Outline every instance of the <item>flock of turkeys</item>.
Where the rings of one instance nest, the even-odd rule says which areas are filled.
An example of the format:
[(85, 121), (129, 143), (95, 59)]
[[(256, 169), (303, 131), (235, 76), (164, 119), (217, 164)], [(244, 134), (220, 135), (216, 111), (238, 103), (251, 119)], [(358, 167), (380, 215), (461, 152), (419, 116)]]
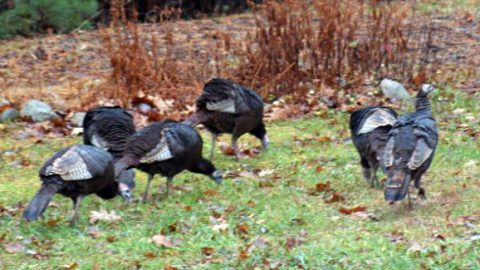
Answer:
[[(226, 133), (232, 134), (232, 146), (236, 159), (242, 157), (236, 142), (244, 134), (249, 133), (259, 139), (264, 149), (268, 147), (269, 141), (263, 119), (264, 109), (262, 98), (253, 90), (224, 79), (217, 78), (207, 82), (200, 97), (196, 101), (197, 111), (182, 123), (168, 120), (154, 123), (137, 131), (131, 115), (120, 107), (100, 107), (89, 110), (84, 119), (83, 144), (66, 147), (45, 162), (39, 173), (42, 183), (41, 188), (30, 202), (22, 216), (28, 221), (35, 220), (43, 214), (54, 194), (58, 193), (72, 199), (74, 206), (74, 214), (70, 224), (77, 223), (82, 198), (90, 194), (95, 194), (104, 199), (111, 199), (120, 194), (127, 202), (132, 200), (131, 190), (135, 187), (135, 168), (148, 174), (148, 181), (142, 201), (147, 201), (151, 181), (157, 173), (167, 178), (166, 196), (170, 191), (174, 176), (185, 170), (206, 175), (218, 184), (222, 184), (222, 175), (213, 163), (215, 142), (219, 134)], [(427, 95), (434, 89), (429, 85), (423, 85), (416, 96), (416, 111), (398, 117), (395, 111), (387, 107), (371, 106), (353, 112), (350, 119), (350, 126), (353, 142), (360, 155), (364, 178), (373, 186), (379, 185), (375, 172), (379, 167), (388, 175), (384, 191), (385, 200), (392, 203), (408, 197), (411, 208), (409, 188), (412, 179), (421, 199), (425, 197), (425, 192), (421, 185), (421, 177), (431, 164), (438, 140), (438, 132)], [(201, 123), (212, 135), (210, 159), (205, 159), (202, 155), (203, 142), (199, 134), (194, 128)]]

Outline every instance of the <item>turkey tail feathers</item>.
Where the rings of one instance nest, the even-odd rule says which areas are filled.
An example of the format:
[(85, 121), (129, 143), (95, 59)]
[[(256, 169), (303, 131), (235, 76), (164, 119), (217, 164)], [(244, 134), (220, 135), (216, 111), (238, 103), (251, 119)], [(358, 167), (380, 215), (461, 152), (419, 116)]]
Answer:
[(30, 202), (26, 208), (23, 213), (23, 218), (27, 221), (31, 221), (36, 220), (40, 216), (41, 216), (47, 207), (51, 199), (55, 193), (59, 190), (61, 186), (57, 184), (43, 184), (40, 189)]

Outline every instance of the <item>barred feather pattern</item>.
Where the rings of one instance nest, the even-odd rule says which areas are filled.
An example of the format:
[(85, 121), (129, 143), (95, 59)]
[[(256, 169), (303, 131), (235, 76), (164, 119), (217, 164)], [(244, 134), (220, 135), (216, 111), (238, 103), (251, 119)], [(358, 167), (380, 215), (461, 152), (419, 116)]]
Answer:
[(263, 102), (261, 97), (253, 90), (243, 86), (234, 83), (228, 80), (219, 78), (215, 78), (205, 84), (202, 95), (196, 100), (197, 109), (202, 109), (221, 112), (226, 112), (238, 114), (254, 114), (263, 116)]
[(169, 148), (169, 146), (165, 133), (169, 131), (167, 130), (162, 130), (161, 133), (161, 138), (159, 142), (155, 147), (154, 149), (149, 152), (144, 156), (140, 159), (140, 163), (150, 163), (157, 162), (170, 159), (174, 157), (173, 156)]
[(210, 175), (215, 171), (215, 167), (209, 162), (202, 158), (202, 147), (203, 143), (201, 138), (197, 131), (188, 125), (170, 121), (165, 121), (152, 124), (140, 130), (130, 138), (126, 146), (125, 155), (115, 163), (115, 174), (118, 175), (126, 169), (133, 168), (137, 168), (149, 174), (160, 174), (164, 176), (172, 177), (184, 170)]
[(51, 176), (56, 175), (60, 176), (62, 180), (67, 181), (87, 180), (97, 176), (103, 174), (105, 170), (113, 161), (113, 157), (107, 152), (101, 149), (92, 146), (82, 145), (75, 145), (70, 147), (66, 148), (59, 152), (46, 162), (40, 171), (40, 176)]
[(109, 151), (117, 159), (121, 157), (129, 137), (135, 133), (135, 128), (132, 116), (122, 108), (117, 106), (113, 107), (100, 107), (88, 111), (83, 122), (84, 132), (84, 144), (90, 145), (94, 145)]

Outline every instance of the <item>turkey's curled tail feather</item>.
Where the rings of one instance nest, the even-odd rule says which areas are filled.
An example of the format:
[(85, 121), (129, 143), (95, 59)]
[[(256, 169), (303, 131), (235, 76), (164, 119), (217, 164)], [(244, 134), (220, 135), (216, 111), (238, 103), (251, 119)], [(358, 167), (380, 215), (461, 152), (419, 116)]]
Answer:
[(62, 187), (58, 184), (43, 184), (40, 189), (30, 202), (27, 207), (23, 213), (23, 218), (27, 221), (32, 221), (38, 219), (39, 216), (41, 216), (47, 207), (53, 195)]
[(184, 121), (182, 123), (192, 127), (194, 127), (206, 121), (208, 117), (206, 113), (200, 110), (191, 115), (191, 116)]

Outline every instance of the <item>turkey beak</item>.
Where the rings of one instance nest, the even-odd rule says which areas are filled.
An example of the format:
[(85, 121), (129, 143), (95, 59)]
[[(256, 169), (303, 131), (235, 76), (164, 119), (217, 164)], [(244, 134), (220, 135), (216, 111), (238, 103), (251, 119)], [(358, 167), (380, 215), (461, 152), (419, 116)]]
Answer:
[(223, 180), (223, 178), (221, 174), (218, 170), (217, 170), (213, 172), (210, 176), (211, 179), (215, 181), (218, 185), (222, 184)]
[(121, 195), (127, 203), (131, 203), (132, 201), (132, 197), (130, 189), (125, 183), (119, 183), (119, 190)]

